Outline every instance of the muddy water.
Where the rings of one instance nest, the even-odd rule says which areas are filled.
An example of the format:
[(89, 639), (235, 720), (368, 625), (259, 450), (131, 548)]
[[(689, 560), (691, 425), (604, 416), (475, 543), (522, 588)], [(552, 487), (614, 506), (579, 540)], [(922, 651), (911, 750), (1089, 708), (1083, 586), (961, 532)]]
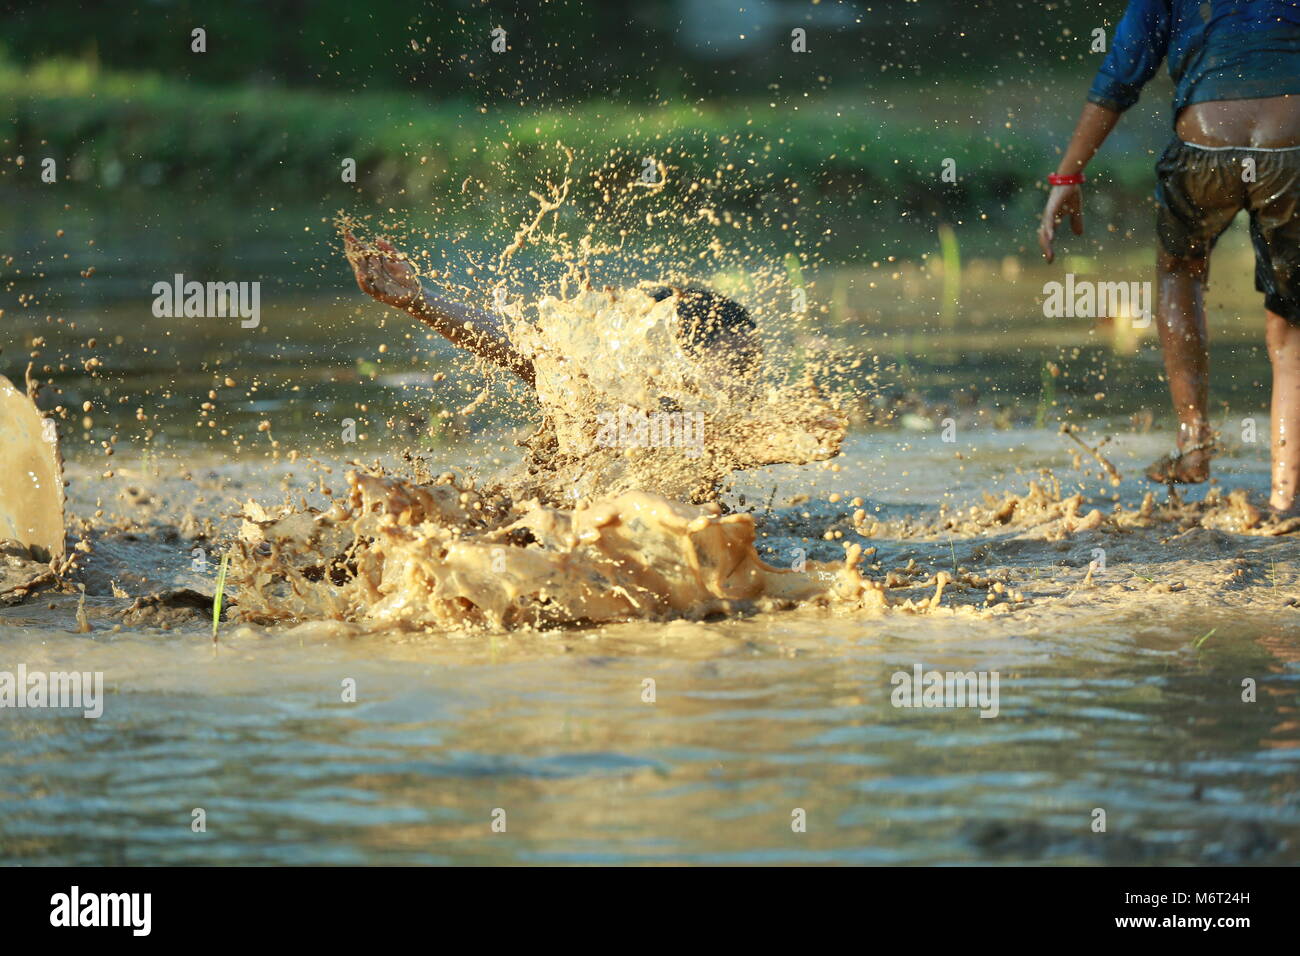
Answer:
[[(1295, 546), (1230, 536), (1230, 554), (1158, 549), (1108, 573), (1141, 590), (1136, 601), (1080, 589), (1092, 540), (1027, 546), (1013, 558), (1029, 606), (998, 618), (945, 615), (871, 617), (821, 610), (494, 635), (357, 633), (338, 623), (265, 629), (224, 623), (215, 648), (203, 614), (126, 625), (112, 596), (87, 598), (91, 634), (73, 634), (76, 596), (58, 596), (0, 610), (5, 665), (103, 671), (108, 690), (103, 717), (92, 721), (60, 711), (5, 711), (0, 727), (0, 846), (8, 862), (881, 862), (1295, 862), (1300, 859), (1300, 637)], [(121, 508), (141, 511), (136, 540), (102, 540), (90, 567), (135, 596), (168, 585), (211, 589), (213, 569), (194, 571), (189, 541), (170, 540), (124, 490), (140, 481), (129, 464), (95, 491), (120, 488)], [(925, 515), (936, 499), (973, 500), (973, 490), (1015, 483), (994, 447), (953, 484), (935, 478), (939, 453), (916, 442), (905, 459), (922, 481), (878, 468), (892, 438), (858, 438), (845, 462), (872, 476), (880, 515)], [(194, 481), (154, 480), (156, 514), (198, 509), (218, 516), (244, 497), (307, 487), (285, 467), (191, 461), (156, 463), (161, 471), (189, 469)], [(891, 706), (892, 675), (922, 669), (998, 672), (999, 716), (985, 720), (969, 709), (903, 709)], [(882, 537), (876, 544), (933, 568), (968, 562), (974, 542)], [(1250, 555), (1251, 598), (1200, 586), (1197, 567), (1216, 568), (1238, 553)], [(1028, 430), (1013, 436), (1021, 463), (1061, 462), (1057, 437)], [(1159, 447), (1150, 439), (1131, 439), (1115, 457), (1119, 466)], [(84, 465), (72, 464), (73, 508), (92, 505), (74, 489), (94, 484)], [(1263, 462), (1235, 462), (1238, 482), (1263, 484)], [(1108, 811), (1108, 833), (1089, 830), (1097, 806)], [(193, 809), (207, 811), (207, 833), (190, 832)], [(1257, 703), (1240, 702), (1244, 678), (1257, 682)], [(791, 832), (791, 813), (806, 811), (807, 832)], [(1177, 580), (1192, 584), (1170, 595), (1154, 585)], [(491, 830), (496, 809), (506, 811), (506, 833)], [(356, 702), (343, 701), (345, 681), (355, 681)]]
[[(1026, 599), (1005, 613), (961, 613), (961, 593), (928, 614), (863, 614), (840, 608), (738, 614), (726, 618), (488, 634), (365, 632), (337, 622), (266, 628), (224, 622), (214, 647), (208, 610), (182, 606), (128, 613), (135, 598), (183, 587), (212, 594), (215, 563), (242, 501), (323, 503), (343, 488), (338, 419), (354, 414), (365, 437), (353, 454), (401, 467), (396, 448), (419, 444), (435, 468), (516, 455), (514, 422), (502, 408), (434, 433), (410, 409), (475, 385), (467, 376), (435, 389), (426, 374), (446, 353), (417, 336), (414, 356), (394, 349), (396, 323), (331, 292), (268, 293), (260, 336), (200, 327), (177, 336), (147, 315), (147, 299), (108, 295), (92, 308), (60, 305), (79, 328), (42, 330), (52, 337), (124, 336), (104, 382), (72, 371), (56, 377), (71, 408), (93, 401), (92, 423), (66, 422), (70, 514), (89, 521), (84, 633), (78, 633), (76, 591), (0, 608), (0, 669), (103, 671), (108, 694), (98, 720), (58, 711), (0, 710), (0, 858), (9, 863), (872, 862), (1294, 863), (1300, 861), (1300, 561), (1294, 539), (1167, 524), (1149, 533), (1044, 535), (1029, 528), (955, 535), (930, 532), (941, 505), (960, 510), (1006, 491), (1019, 492), (1046, 467), (1089, 508), (1140, 507), (1140, 466), (1168, 447), (1170, 431), (1145, 426), (1143, 409), (1164, 413), (1150, 345), (1130, 351), (1087, 325), (1045, 327), (1032, 298), (1043, 277), (993, 260), (971, 269), (953, 325), (943, 324), (941, 275), (848, 273), (834, 337), (865, 342), (893, 364), (886, 386), (902, 393), (908, 425), (858, 423), (834, 472), (821, 467), (767, 469), (742, 477), (727, 500), (761, 518), (760, 552), (775, 565), (799, 547), (814, 561), (843, 555), (841, 542), (820, 540), (821, 527), (841, 527), (849, 496), (881, 523), (870, 540), (885, 571), (916, 561), (926, 574), (977, 564), (1007, 572)], [(998, 713), (892, 706), (894, 674), (922, 670), (998, 672)], [(1253, 383), (1267, 378), (1250, 330), (1222, 305), (1224, 417), (1262, 416)], [(1053, 418), (1073, 406), (1125, 478), (1118, 488), (1078, 467)], [(1265, 447), (1235, 441), (1219, 472), (1224, 487), (1265, 488)], [(5, 316), (5, 371), (32, 344)], [(229, 374), (237, 383), (206, 417), (194, 407)], [(941, 442), (942, 402), (958, 408), (959, 444)], [(1062, 361), (1083, 383), (1046, 385), (1044, 362)], [(1096, 546), (1109, 549), (1109, 569), (1085, 581)], [(134, 412), (145, 403), (156, 417), (149, 441)], [(1107, 833), (1092, 832), (1095, 808), (1107, 811)], [(206, 832), (191, 830), (194, 809), (206, 811)], [(806, 833), (791, 830), (793, 811), (806, 813)], [(1243, 680), (1255, 682), (1255, 702), (1242, 702)], [(110, 459), (98, 443), (122, 435)]]
[[(920, 622), (884, 627), (796, 615), (710, 625), (633, 626), (461, 647), (440, 641), (232, 635), (215, 656), (199, 635), (99, 637), (7, 635), (6, 644), (29, 660), (105, 669), (115, 689), (103, 718), (5, 716), (0, 834), (7, 862), (124, 863), (730, 862), (947, 862), (980, 860), (1078, 862), (1296, 862), (1296, 667), (1282, 653), (1295, 642), (1269, 623), (1203, 617), (1172, 627), (1148, 619), (1102, 618), (1060, 632), (1002, 624), (961, 631)], [(971, 712), (898, 710), (889, 706), (889, 675), (918, 661), (929, 667), (996, 668), (1003, 674), (1001, 715), (984, 721)], [(1260, 679), (1260, 704), (1237, 704), (1235, 684), (1247, 672)], [(1215, 646), (1190, 652), (1185, 629), (1217, 625)], [(341, 705), (337, 689), (344, 678), (357, 680), (359, 702)], [(1108, 807), (1110, 833), (1089, 832), (1090, 813)], [(207, 833), (189, 832), (193, 807), (207, 809)], [(807, 833), (790, 832), (793, 809), (807, 810)], [(657, 703), (640, 701), (645, 678), (656, 679)], [(496, 807), (507, 812), (507, 833), (490, 830)]]

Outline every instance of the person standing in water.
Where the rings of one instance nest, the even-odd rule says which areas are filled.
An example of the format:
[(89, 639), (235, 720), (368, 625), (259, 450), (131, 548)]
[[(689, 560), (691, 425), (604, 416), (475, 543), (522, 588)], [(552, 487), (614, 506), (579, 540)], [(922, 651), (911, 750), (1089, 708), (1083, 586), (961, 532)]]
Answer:
[(1074, 234), (1083, 233), (1082, 194), (1083, 170), (1165, 59), (1176, 87), (1173, 109), (1175, 136), (1157, 163), (1157, 321), (1173, 403), (1180, 421), (1176, 452), (1151, 465), (1146, 477), (1159, 482), (1198, 483), (1207, 480), (1216, 446), (1208, 415), (1208, 352), (1204, 303), (1209, 257), (1215, 242), (1240, 210), (1248, 211), (1256, 261), (1256, 288), (1265, 294), (1266, 342), (1272, 369), (1270, 510), (1280, 518), (1300, 514), (1296, 491), (1300, 478), (1300, 0), (1130, 0), (1055, 175), (1037, 235), (1045, 258), (1052, 263), (1056, 225), (1069, 216)]

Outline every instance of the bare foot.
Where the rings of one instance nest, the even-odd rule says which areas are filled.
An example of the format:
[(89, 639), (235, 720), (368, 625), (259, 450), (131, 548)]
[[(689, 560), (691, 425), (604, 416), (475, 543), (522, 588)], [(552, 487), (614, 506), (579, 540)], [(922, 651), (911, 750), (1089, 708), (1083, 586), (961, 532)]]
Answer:
[(1209, 447), (1200, 447), (1184, 452), (1177, 452), (1163, 456), (1147, 468), (1146, 477), (1151, 481), (1166, 484), (1193, 484), (1206, 482), (1210, 473), (1210, 463), (1214, 449)]
[(1290, 534), (1300, 531), (1300, 503), (1294, 503), (1286, 509), (1280, 509), (1270, 505), (1265, 519), (1261, 524), (1261, 529), (1272, 535)]
[(373, 247), (358, 240), (350, 230), (344, 230), (345, 253), (361, 290), (381, 302), (406, 311), (422, 298), (423, 293), (417, 274), (405, 256), (384, 239), (378, 239)]
[(1179, 427), (1176, 451), (1161, 458), (1149, 466), (1145, 474), (1149, 480), (1164, 484), (1195, 484), (1207, 481), (1210, 473), (1210, 461), (1219, 450), (1214, 433), (1206, 423), (1190, 423), (1182, 422)]

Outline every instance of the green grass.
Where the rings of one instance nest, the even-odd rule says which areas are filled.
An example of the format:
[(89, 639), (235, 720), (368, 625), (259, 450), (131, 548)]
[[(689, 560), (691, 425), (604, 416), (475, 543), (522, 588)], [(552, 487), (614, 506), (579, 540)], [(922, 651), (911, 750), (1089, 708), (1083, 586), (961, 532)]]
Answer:
[[(1038, 186), (1065, 132), (1028, 129), (1015, 135), (968, 114), (918, 126), (914, 113), (938, 94), (900, 85), (897, 100), (908, 108), (892, 110), (879, 104), (892, 93), (864, 98), (859, 91), (780, 101), (768, 97), (713, 103), (665, 103), (644, 107), (595, 100), (562, 108), (481, 110), (468, 102), (429, 101), (415, 93), (331, 94), (295, 89), (215, 88), (165, 81), (157, 75), (110, 73), (78, 60), (50, 60), (25, 71), (0, 61), (0, 166), (5, 179), (36, 182), (39, 157), (52, 156), (62, 161), (60, 175), (91, 184), (204, 184), (205, 188), (238, 191), (243, 183), (274, 184), (287, 194), (314, 195), (345, 187), (340, 175), (343, 158), (356, 159), (359, 186), (378, 195), (401, 189), (414, 198), (457, 192), (471, 176), (492, 188), (535, 189), (538, 181), (560, 168), (556, 141), (579, 150), (586, 170), (614, 155), (664, 158), (682, 180), (709, 178), (729, 164), (740, 202), (756, 202), (763, 196), (830, 195), (863, 190), (896, 208), (910, 205), (918, 212), (941, 205), (948, 213), (1039, 205)], [(1145, 194), (1150, 188), (1150, 157), (1115, 149), (1089, 173), (1111, 180), (1117, 190)], [(958, 156), (966, 171), (959, 186), (936, 189), (939, 157)], [(8, 164), (18, 154), (33, 160), (22, 171)]]
[(217, 641), (219, 625), (225, 586), (230, 558), (230, 553), (226, 552), (222, 557), (218, 573), (214, 598), (213, 609), (212, 635), (213, 643)]
[(1049, 415), (1056, 402), (1057, 393), (1056, 384), (1056, 377), (1053, 373), (1052, 362), (1045, 362), (1042, 367), (1040, 381), (1040, 395), (1035, 414), (1035, 428), (1044, 428)]
[(954, 230), (948, 223), (942, 223), (938, 229), (941, 248), (941, 260), (943, 264), (943, 294), (942, 321), (945, 326), (955, 325), (961, 286), (961, 262), (958, 239)]

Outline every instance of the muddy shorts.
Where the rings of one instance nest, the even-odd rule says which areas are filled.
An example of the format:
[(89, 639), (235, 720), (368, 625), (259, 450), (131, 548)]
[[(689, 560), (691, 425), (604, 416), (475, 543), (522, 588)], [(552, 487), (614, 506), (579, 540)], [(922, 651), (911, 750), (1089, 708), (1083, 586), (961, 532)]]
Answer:
[(1162, 248), (1176, 257), (1207, 258), (1218, 238), (1242, 208), (1248, 211), (1256, 260), (1256, 288), (1265, 294), (1265, 307), (1295, 325), (1300, 325), (1300, 149), (1212, 148), (1191, 145), (1176, 139), (1169, 144), (1157, 164), (1157, 229)]

